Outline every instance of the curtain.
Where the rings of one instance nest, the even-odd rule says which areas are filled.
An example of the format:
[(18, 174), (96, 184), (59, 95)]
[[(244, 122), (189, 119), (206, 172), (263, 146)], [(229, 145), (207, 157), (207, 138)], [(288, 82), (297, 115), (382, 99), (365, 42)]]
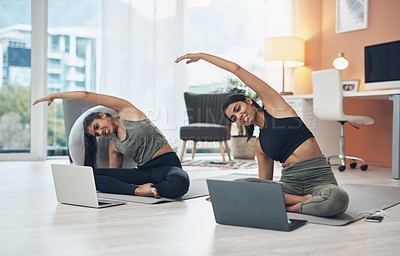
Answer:
[(103, 0), (102, 25), (102, 45), (101, 50), (102, 54), (99, 92), (123, 98), (129, 101), (145, 113), (165, 135), (172, 147), (176, 149), (180, 146), (179, 133), (179, 127), (183, 125), (186, 118), (183, 94), (185, 87), (182, 64), (177, 64), (173, 61), (183, 53), (183, 1), (177, 0)]

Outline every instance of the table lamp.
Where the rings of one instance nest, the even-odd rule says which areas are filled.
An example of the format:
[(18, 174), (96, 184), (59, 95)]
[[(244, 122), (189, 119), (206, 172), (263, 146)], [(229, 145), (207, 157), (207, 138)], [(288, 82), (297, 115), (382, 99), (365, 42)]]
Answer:
[(344, 53), (343, 52), (339, 52), (338, 57), (334, 59), (333, 64), (334, 67), (339, 70), (343, 70), (347, 68), (349, 65), (349, 64), (348, 60), (344, 57)]
[(269, 37), (265, 38), (264, 51), (264, 61), (268, 62), (272, 62), (277, 64), (282, 65), (282, 90), (281, 95), (292, 95), (294, 92), (285, 91), (285, 67), (296, 67), (304, 65), (305, 45), (305, 40), (297, 37)]

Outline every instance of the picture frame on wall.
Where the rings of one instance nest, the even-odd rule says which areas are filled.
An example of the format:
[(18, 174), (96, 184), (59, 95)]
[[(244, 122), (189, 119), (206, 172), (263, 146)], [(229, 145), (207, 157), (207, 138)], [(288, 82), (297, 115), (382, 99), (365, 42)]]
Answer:
[(358, 30), (362, 29), (366, 29), (368, 26), (368, 0), (336, 0), (336, 33), (340, 33)]
[(355, 79), (351, 80), (344, 80), (342, 81), (342, 85), (343, 91), (356, 92), (358, 91), (359, 84), (360, 80), (358, 79)]

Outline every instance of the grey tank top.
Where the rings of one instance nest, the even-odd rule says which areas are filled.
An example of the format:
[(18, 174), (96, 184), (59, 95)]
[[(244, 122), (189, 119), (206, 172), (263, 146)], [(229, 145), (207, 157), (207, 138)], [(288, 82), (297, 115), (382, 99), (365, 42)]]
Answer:
[(142, 120), (136, 121), (130, 121), (117, 117), (126, 130), (126, 138), (122, 141), (118, 140), (115, 134), (113, 140), (115, 147), (126, 157), (132, 158), (138, 165), (142, 165), (149, 161), (156, 152), (164, 145), (167, 140), (164, 136), (154, 124), (147, 118)]

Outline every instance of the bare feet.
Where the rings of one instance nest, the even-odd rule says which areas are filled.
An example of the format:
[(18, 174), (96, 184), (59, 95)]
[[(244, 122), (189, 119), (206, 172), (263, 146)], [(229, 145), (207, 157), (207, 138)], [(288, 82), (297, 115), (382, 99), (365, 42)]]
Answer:
[(286, 208), (286, 209), (288, 212), (292, 212), (299, 213), (300, 211), (300, 207), (302, 203), (303, 202), (308, 200), (314, 197), (313, 196), (312, 194), (308, 194), (304, 196), (300, 196), (301, 198), (299, 202), (295, 204), (291, 205), (287, 205)]
[(311, 199), (313, 197), (312, 194), (308, 194), (303, 196), (294, 195), (285, 193), (284, 195), (285, 201), (285, 205), (288, 206), (295, 205), (304, 201)]
[(304, 196), (302, 196), (306, 199), (303, 201), (306, 201), (314, 197), (313, 196), (312, 194), (308, 194)]
[(291, 212), (300, 213), (300, 209), (301, 203), (299, 203), (294, 205), (288, 206), (286, 207), (286, 211)]
[(147, 196), (151, 197), (160, 198), (159, 194), (158, 193), (156, 188), (152, 187), (153, 184), (151, 183), (147, 183), (142, 185), (141, 185), (136, 188), (134, 192), (134, 195), (139, 196)]

